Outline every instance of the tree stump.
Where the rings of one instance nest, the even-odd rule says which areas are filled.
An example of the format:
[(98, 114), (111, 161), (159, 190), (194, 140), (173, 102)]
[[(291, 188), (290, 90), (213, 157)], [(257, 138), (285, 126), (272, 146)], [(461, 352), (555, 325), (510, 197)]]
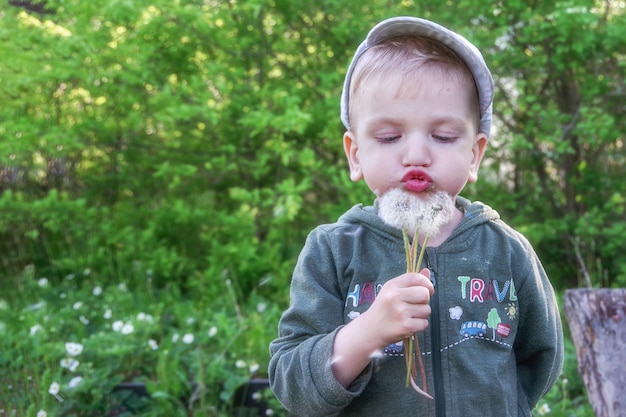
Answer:
[(578, 361), (578, 370), (586, 387), (596, 417), (612, 417), (626, 414), (626, 289), (575, 289), (566, 291), (564, 298), (565, 304), (565, 313), (576, 349)]

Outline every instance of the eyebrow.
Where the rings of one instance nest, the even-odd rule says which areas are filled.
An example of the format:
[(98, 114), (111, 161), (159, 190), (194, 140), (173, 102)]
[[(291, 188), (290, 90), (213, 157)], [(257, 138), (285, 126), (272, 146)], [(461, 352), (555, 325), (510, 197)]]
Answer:
[(434, 119), (433, 124), (439, 126), (437, 125), (442, 125), (446, 124), (458, 128), (466, 128), (467, 125), (472, 123), (471, 120), (452, 116), (445, 116)]
[[(441, 116), (433, 119), (430, 124), (435, 126), (448, 125), (454, 128), (462, 129), (466, 128), (468, 124), (471, 124), (471, 120), (453, 116)], [(365, 121), (364, 126), (366, 129), (370, 129), (380, 124), (387, 125), (392, 127), (396, 126), (400, 124), (394, 117), (383, 116), (381, 117), (374, 117), (369, 119)]]

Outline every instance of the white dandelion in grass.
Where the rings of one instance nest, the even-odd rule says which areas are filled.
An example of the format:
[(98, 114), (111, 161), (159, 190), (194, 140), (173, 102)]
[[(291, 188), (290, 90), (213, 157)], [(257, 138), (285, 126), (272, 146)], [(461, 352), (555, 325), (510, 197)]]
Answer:
[(148, 345), (150, 348), (150, 349), (155, 351), (158, 350), (158, 344), (156, 340), (152, 339), (148, 340)]
[(47, 412), (44, 410), (42, 409), (37, 412), (36, 417), (47, 417)]
[(66, 351), (69, 355), (74, 357), (79, 355), (83, 350), (83, 345), (79, 343), (71, 342), (67, 342), (66, 344), (65, 342), (65, 347)]
[(35, 334), (41, 330), (42, 330), (42, 326), (40, 324), (36, 324), (30, 328), (30, 334), (31, 336)]
[(150, 323), (153, 323), (154, 319), (152, 315), (144, 313), (145, 312), (141, 312), (137, 314), (137, 319), (138, 321), (142, 321)]
[(53, 395), (55, 395), (59, 393), (60, 391), (60, 384), (57, 382), (52, 382), (50, 386), (49, 387), (48, 392)]
[(76, 376), (69, 381), (68, 386), (70, 389), (74, 389), (75, 387), (79, 385), (83, 378), (80, 376)]
[(48, 392), (56, 398), (59, 402), (63, 402), (62, 396), (61, 398), (59, 394), (60, 390), (60, 384), (54, 380), (49, 387)]
[[(441, 227), (451, 221), (454, 211), (453, 199), (446, 192), (439, 192), (422, 195), (417, 195), (396, 187), (380, 197), (379, 202), (379, 215), (384, 222), (402, 231), (407, 265), (407, 272), (416, 272), (420, 270), (424, 254), (430, 237), (438, 234)], [(416, 335), (412, 335), (403, 341), (407, 368), (406, 379), (406, 386), (411, 385), (417, 392), (426, 397), (432, 399), (427, 392), (425, 372)], [(417, 368), (419, 365), (423, 389), (418, 386), (415, 380), (418, 374)], [(417, 253), (420, 236), (424, 236), (421, 251)]]
[(188, 344), (189, 344), (193, 343), (194, 339), (194, 335), (190, 333), (188, 333), (184, 335), (182, 339), (183, 343)]
[(541, 416), (549, 414), (552, 411), (547, 403), (543, 403), (539, 409), (537, 410), (539, 415), (541, 415)]
[(75, 372), (78, 367), (81, 363), (79, 361), (73, 358), (65, 358), (60, 361), (60, 366), (63, 368), (67, 369), (72, 372)]
[(131, 324), (133, 323), (125, 323), (120, 330), (120, 333), (124, 335), (128, 335), (134, 332), (134, 326)]
[(212, 326), (209, 330), (208, 332), (208, 336), (211, 338), (215, 336), (218, 332), (218, 330), (216, 326)]
[(120, 332), (124, 325), (124, 322), (120, 320), (118, 320), (112, 323), (112, 329), (116, 332)]

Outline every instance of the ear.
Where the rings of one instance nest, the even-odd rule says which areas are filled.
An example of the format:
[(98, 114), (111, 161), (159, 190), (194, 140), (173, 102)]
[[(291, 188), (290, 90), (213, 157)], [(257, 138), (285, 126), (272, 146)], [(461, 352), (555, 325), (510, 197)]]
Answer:
[(344, 149), (349, 164), (350, 172), (350, 179), (353, 181), (360, 181), (363, 177), (363, 175), (359, 159), (359, 155), (358, 146), (356, 139), (352, 131), (348, 131), (343, 135)]
[(469, 169), (468, 178), (468, 182), (476, 182), (478, 178), (478, 173), (481, 161), (484, 155), (488, 140), (487, 136), (483, 133), (479, 132), (476, 137), (472, 149), (472, 157)]

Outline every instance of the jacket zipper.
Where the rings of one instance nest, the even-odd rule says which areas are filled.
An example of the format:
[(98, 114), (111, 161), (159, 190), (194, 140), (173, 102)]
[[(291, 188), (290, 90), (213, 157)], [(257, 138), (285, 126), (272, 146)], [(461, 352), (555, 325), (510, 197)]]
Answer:
[(430, 329), (432, 345), (431, 347), (432, 355), (434, 389), (435, 413), (436, 417), (443, 417), (446, 415), (441, 362), (441, 352), (440, 348), (441, 342), (441, 336), (439, 306), (439, 293), (437, 290), (437, 276), (431, 265), (430, 258), (427, 251), (425, 258), (426, 262), (426, 267), (431, 271), (431, 280), (435, 288), (435, 293), (431, 300), (431, 324)]

